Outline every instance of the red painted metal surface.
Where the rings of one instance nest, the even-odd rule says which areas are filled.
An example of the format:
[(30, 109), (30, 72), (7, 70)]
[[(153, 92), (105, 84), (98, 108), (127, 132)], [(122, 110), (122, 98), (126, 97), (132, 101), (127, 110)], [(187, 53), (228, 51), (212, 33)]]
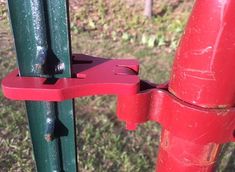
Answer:
[(162, 129), (161, 138), (156, 168), (158, 172), (176, 172), (174, 171), (181, 172), (213, 172), (215, 167), (216, 159), (218, 158), (219, 152), (221, 148), (220, 144), (211, 142), (204, 145), (196, 143), (192, 140), (183, 139), (177, 136), (165, 129)]
[(179, 98), (190, 103), (207, 108), (219, 107), (220, 108), (235, 106), (235, 77), (234, 73), (235, 67), (235, 15), (234, 11), (235, 7), (235, 0), (197, 0), (187, 26), (176, 54), (173, 69), (169, 86), (170, 91)]
[(57, 80), (49, 80), (45, 78), (33, 77), (18, 77), (18, 69), (9, 74), (2, 82), (2, 86), (3, 92), (6, 97), (10, 99), (18, 100), (53, 101), (61, 101), (78, 97), (91, 95), (108, 94), (120, 95), (133, 94), (139, 91), (139, 79), (137, 75), (139, 67), (137, 60), (114, 60), (101, 58), (78, 54), (79, 55), (74, 55), (73, 59), (72, 72), (75, 78), (61, 78)]
[[(235, 77), (234, 73), (235, 65), (235, 15), (234, 11), (235, 7), (235, 1), (231, 0), (197, 0), (187, 26), (176, 54), (173, 70), (169, 84), (169, 91), (181, 100), (204, 108), (222, 108), (217, 112), (221, 111), (224, 119), (233, 113), (228, 107), (234, 107), (235, 103)], [(219, 117), (220, 113), (213, 113), (209, 115), (201, 113), (199, 116), (208, 119), (202, 123), (198, 124), (205, 127), (205, 129), (198, 138), (196, 137), (193, 139), (179, 137), (175, 132), (168, 129), (163, 129), (162, 134), (161, 141), (157, 163), (157, 172), (173, 172), (177, 171), (184, 172), (212, 172), (214, 169), (222, 143), (218, 136), (227, 129), (227, 125), (231, 127), (231, 136), (235, 137), (234, 133), (235, 126), (229, 120), (221, 122), (220, 125), (213, 119)], [(205, 137), (208, 142), (200, 143), (195, 142), (195, 139), (199, 139), (210, 132), (213, 127), (217, 131), (211, 134), (218, 138), (216, 140)], [(178, 114), (178, 116), (187, 115), (193, 119), (195, 116), (195, 112), (184, 114)], [(234, 121), (234, 117), (231, 116), (231, 121)], [(181, 123), (185, 120), (181, 118)], [(178, 132), (184, 133), (184, 130)], [(174, 112), (177, 113), (177, 108)]]

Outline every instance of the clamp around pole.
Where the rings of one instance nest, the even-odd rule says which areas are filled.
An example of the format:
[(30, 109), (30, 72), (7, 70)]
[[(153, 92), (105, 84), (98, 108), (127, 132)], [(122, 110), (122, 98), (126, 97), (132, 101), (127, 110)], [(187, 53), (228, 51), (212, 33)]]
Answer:
[(61, 101), (78, 97), (93, 95), (105, 95), (109, 94), (118, 96), (117, 109), (117, 115), (119, 119), (127, 124), (127, 129), (134, 130), (140, 124), (151, 120), (160, 123), (166, 129), (178, 137), (188, 140), (193, 140), (193, 142), (202, 144), (211, 142), (220, 143), (225, 143), (231, 141), (235, 141), (235, 108), (219, 109), (211, 109), (199, 107), (185, 102), (179, 99), (169, 92), (167, 84), (159, 85), (140, 80), (138, 76), (139, 65), (137, 60), (127, 60), (107, 59), (78, 54), (73, 56), (72, 72), (73, 78), (48, 79), (39, 77), (20, 77), (17, 69), (2, 80), (2, 86), (4, 95), (10, 99), (19, 100), (44, 101)]

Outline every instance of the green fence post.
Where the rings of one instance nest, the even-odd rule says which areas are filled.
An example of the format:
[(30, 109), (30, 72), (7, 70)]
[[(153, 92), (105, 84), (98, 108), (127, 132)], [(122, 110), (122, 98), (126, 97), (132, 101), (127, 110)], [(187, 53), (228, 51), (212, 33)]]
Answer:
[[(52, 84), (56, 82), (56, 78), (65, 77), (70, 77), (71, 73), (70, 69), (71, 53), (68, 14), (68, 2), (65, 0), (8, 0), (9, 10), (14, 38), (18, 64), (21, 76), (27, 76), (48, 77), (48, 84)], [(73, 100), (61, 102), (60, 103), (50, 102), (35, 102), (27, 101), (26, 104), (28, 118), (37, 170), (38, 172), (61, 171), (70, 172), (77, 171), (76, 145), (75, 132), (75, 120), (74, 115)]]

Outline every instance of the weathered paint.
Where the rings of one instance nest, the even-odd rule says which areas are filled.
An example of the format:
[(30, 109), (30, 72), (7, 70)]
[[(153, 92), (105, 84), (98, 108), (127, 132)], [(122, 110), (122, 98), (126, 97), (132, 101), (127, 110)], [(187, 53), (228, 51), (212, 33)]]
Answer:
[[(67, 1), (61, 0), (50, 0), (46, 1), (36, 0), (8, 0), (9, 10), (15, 42), (18, 64), (21, 76), (34, 76), (38, 77), (42, 76), (47, 77), (71, 77), (70, 54), (70, 43), (68, 22)], [(34, 154), (38, 171), (48, 172), (53, 171), (77, 171), (77, 166), (74, 122), (73, 103), (72, 99), (64, 102), (58, 103), (35, 102), (27, 101), (26, 103), (28, 118), (33, 146)], [(47, 142), (44, 137), (47, 132), (47, 124), (48, 114), (56, 120), (56, 125), (54, 131), (54, 140), (50, 142)]]
[(167, 130), (163, 128), (162, 130), (160, 147), (158, 156), (157, 161), (157, 171), (160, 172), (173, 172), (177, 171), (182, 172), (211, 172), (213, 171), (219, 154), (218, 153), (221, 149), (221, 145), (217, 143), (209, 143), (205, 145), (199, 144), (194, 142), (190, 140), (183, 139), (180, 137), (178, 137), (173, 134)]
[(235, 0), (197, 0), (182, 38), (176, 54), (171, 77), (169, 84), (169, 90), (180, 99), (196, 105), (208, 108), (221, 108), (230, 107), (235, 105), (235, 77), (234, 73), (235, 65), (234, 59), (235, 53), (235, 15), (234, 11), (235, 7)]
[[(183, 101), (210, 110), (213, 108), (221, 109), (221, 113), (214, 114), (215, 118), (220, 117), (225, 117), (229, 115), (226, 108), (235, 106), (235, 79), (234, 75), (235, 63), (235, 15), (234, 11), (235, 7), (235, 1), (231, 0), (196, 0), (194, 7), (176, 54), (171, 77), (169, 84), (169, 91)], [(170, 141), (167, 148), (162, 145), (160, 146), (157, 167), (157, 172), (173, 172), (177, 171), (186, 172), (210, 172), (214, 170), (215, 165), (221, 146), (221, 142), (213, 141), (201, 144), (195, 143), (195, 139), (200, 139), (209, 133), (209, 128), (213, 128), (217, 129), (222, 126), (221, 130), (214, 133), (215, 136), (224, 132), (229, 125), (231, 128), (230, 133), (231, 139), (235, 139), (232, 133), (235, 128), (234, 117), (229, 121), (222, 123), (219, 127), (213, 119), (206, 122), (197, 124), (205, 127), (205, 131), (198, 138), (190, 139), (183, 139), (179, 137), (173, 132), (169, 132), (163, 128), (161, 143), (168, 137)], [(194, 119), (195, 113), (184, 114), (190, 116)], [(207, 119), (207, 114), (202, 115)]]

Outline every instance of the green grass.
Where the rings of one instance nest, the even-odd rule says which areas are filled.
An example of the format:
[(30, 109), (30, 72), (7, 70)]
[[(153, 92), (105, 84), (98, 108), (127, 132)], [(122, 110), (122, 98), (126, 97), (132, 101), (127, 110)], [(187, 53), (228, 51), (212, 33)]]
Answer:
[[(154, 12), (155, 16), (150, 20), (145, 19), (142, 15), (141, 7), (138, 3), (134, 4), (129, 0), (127, 5), (122, 1), (115, 0), (107, 4), (108, 1), (96, 0), (89, 1), (71, 1), (72, 41), (73, 52), (77, 52), (82, 53), (110, 58), (135, 58), (139, 60), (141, 64), (141, 78), (150, 80), (159, 84), (168, 80), (171, 67), (176, 46), (184, 26), (191, 7), (191, 1), (179, 1), (178, 5), (169, 0), (163, 0), (159, 3), (155, 3)], [(126, 131), (124, 124), (118, 121), (115, 114), (115, 97), (87, 97), (76, 100), (76, 118), (79, 166), (80, 171), (85, 172), (99, 171), (143, 172), (150, 172), (154, 170), (159, 141), (160, 130), (160, 126), (154, 122), (150, 122), (140, 126), (136, 132)], [(0, 163), (1, 171), (35, 171), (29, 133), (25, 111), (24, 103), (6, 100), (1, 93), (0, 98)], [(6, 14), (5, 5), (0, 5), (0, 74), (0, 79), (4, 76), (16, 66), (13, 42)], [(232, 143), (225, 145), (217, 172), (228, 172), (235, 171), (235, 144)], [(148, 41), (152, 35), (156, 39), (153, 46), (149, 46)], [(147, 43), (143, 42), (143, 34), (145, 34)], [(76, 5), (80, 5), (78, 9)]]

